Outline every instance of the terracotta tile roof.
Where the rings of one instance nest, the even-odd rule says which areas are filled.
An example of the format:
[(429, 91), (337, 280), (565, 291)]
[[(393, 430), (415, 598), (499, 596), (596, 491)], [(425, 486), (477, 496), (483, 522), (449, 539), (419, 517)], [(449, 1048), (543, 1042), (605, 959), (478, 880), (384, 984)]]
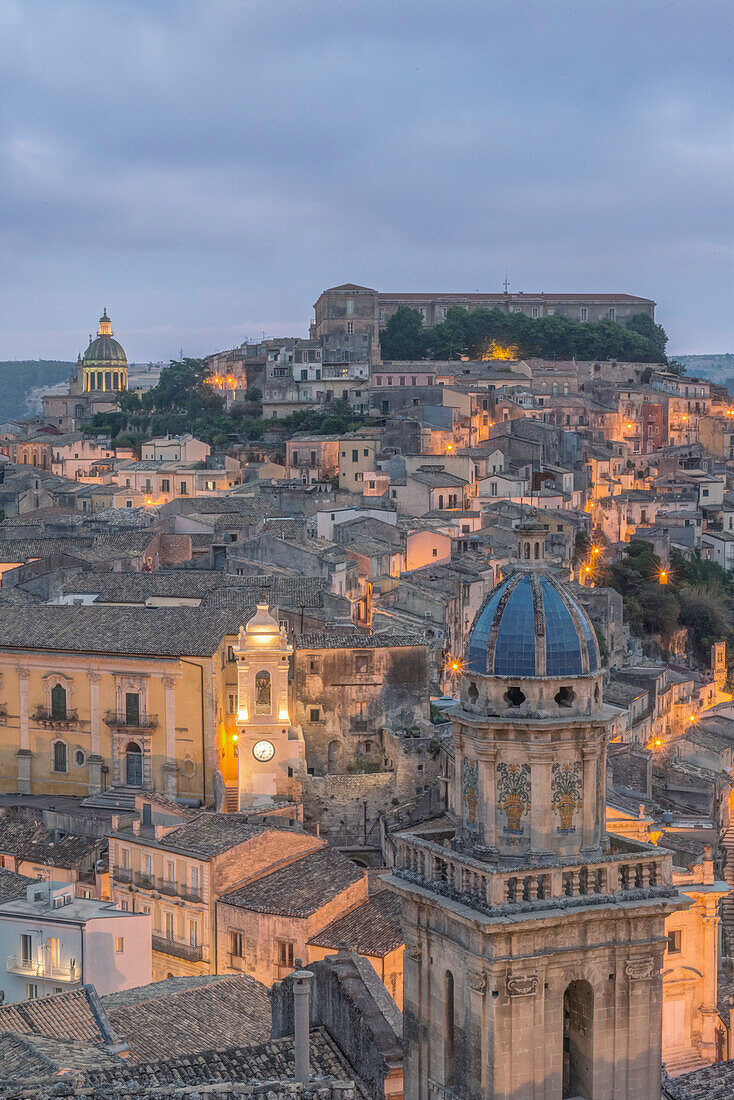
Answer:
[(729, 1060), (663, 1082), (662, 1100), (730, 1100), (734, 1095), (734, 1060)]
[[(295, 1069), (293, 1036), (273, 1040), (268, 1039), (256, 1045), (240, 1045), (222, 1049), (210, 1048), (193, 1055), (169, 1059), (135, 1063), (122, 1059), (111, 1069), (91, 1072), (87, 1077), (87, 1083), (98, 1086), (113, 1082), (135, 1081), (147, 1087), (174, 1085), (183, 1087), (230, 1081), (237, 1082), (267, 1081), (293, 1077)], [(312, 1074), (316, 1077), (332, 1077), (342, 1080), (355, 1078), (354, 1070), (323, 1028), (315, 1028), (310, 1033), (310, 1062)], [(369, 1095), (364, 1086), (355, 1080), (358, 1096), (365, 1097)], [(237, 1022), (235, 1010), (233, 1024)], [(202, 1021), (206, 1027), (209, 1021)], [(103, 1090), (102, 1095), (109, 1095)]]
[(418, 633), (409, 633), (387, 632), (379, 634), (361, 634), (354, 632), (340, 632), (333, 630), (321, 632), (314, 631), (296, 635), (294, 640), (296, 649), (331, 649), (344, 648), (353, 649), (406, 647), (427, 645), (425, 637)]
[(208, 609), (189, 607), (170, 607), (110, 606), (93, 604), (88, 606), (48, 605), (34, 605), (33, 614), (29, 616), (27, 607), (0, 605), (0, 649), (33, 649), (72, 652), (150, 654), (163, 657), (198, 656), (212, 656), (226, 634), (237, 635), (242, 617), (240, 609)]
[(268, 992), (265, 986), (249, 975), (212, 976), (209, 981), (171, 988), (171, 979), (103, 999), (104, 1008), (117, 1033), (125, 1038), (130, 1047), (129, 1063), (158, 1060), (163, 1051), (173, 1057), (187, 1057), (207, 1048), (227, 1047), (237, 1043), (245, 1044), (263, 1042), (269, 1037), (271, 1016)]
[(118, 1055), (95, 1043), (69, 1039), (54, 1039), (36, 1035), (22, 1035), (11, 1031), (0, 1035), (0, 1062), (3, 1083), (10, 1079), (24, 1079), (51, 1076), (65, 1070), (86, 1070), (112, 1068), (120, 1059)]
[(206, 812), (201, 812), (191, 820), (175, 827), (156, 840), (150, 837), (135, 834), (131, 831), (123, 830), (115, 834), (131, 841), (138, 841), (148, 846), (206, 858), (218, 855), (237, 845), (248, 841), (265, 832), (265, 826), (250, 824), (244, 815)]
[(366, 876), (363, 868), (359, 867), (336, 849), (324, 848), (222, 896), (219, 902), (250, 910), (297, 917), (305, 917), (314, 913), (349, 887), (359, 882)]
[(35, 880), (29, 877), (17, 874), (4, 868), (0, 868), (0, 904), (18, 899), (26, 896), (27, 889)]
[(115, 1042), (117, 1035), (106, 1016), (94, 986), (85, 986), (64, 993), (0, 1007), (0, 1032), (11, 1031), (56, 1039), (73, 1039), (97, 1043)]
[(481, 293), (443, 292), (381, 292), (378, 293), (380, 300), (386, 301), (437, 300), (441, 301), (454, 299), (471, 301), (516, 302), (524, 300), (583, 302), (623, 302), (652, 304), (652, 300), (628, 294), (600, 293), (579, 294), (574, 293), (520, 292), (511, 292), (507, 294), (500, 292)]
[(55, 840), (53, 833), (38, 822), (13, 815), (0, 817), (0, 853), (13, 855), (17, 858), (51, 866), (68, 868), (75, 867), (79, 862), (92, 855), (102, 842), (98, 838), (86, 836), (67, 835)]
[(308, 942), (314, 946), (337, 949), (343, 946), (362, 955), (383, 957), (404, 945), (400, 918), (401, 900), (397, 895), (383, 890), (364, 903), (330, 924)]

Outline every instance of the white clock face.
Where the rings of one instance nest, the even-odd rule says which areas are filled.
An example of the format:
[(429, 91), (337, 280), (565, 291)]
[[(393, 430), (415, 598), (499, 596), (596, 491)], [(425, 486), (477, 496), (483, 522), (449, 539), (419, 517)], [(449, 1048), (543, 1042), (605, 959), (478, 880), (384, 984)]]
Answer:
[(261, 762), (267, 762), (273, 757), (275, 750), (273, 744), (266, 740), (261, 740), (254, 745), (253, 752), (255, 759)]

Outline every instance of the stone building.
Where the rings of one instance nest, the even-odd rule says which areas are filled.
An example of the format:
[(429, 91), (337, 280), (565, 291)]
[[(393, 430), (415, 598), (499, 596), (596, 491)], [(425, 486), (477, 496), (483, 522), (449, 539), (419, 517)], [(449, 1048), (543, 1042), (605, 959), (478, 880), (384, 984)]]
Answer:
[(302, 728), (306, 743), (306, 761), (309, 773), (319, 776), (346, 773), (358, 762), (376, 763), (381, 729), (395, 730), (416, 727), (428, 721), (429, 691), (426, 642), (421, 635), (403, 633), (365, 634), (331, 631), (296, 634), (294, 641), (294, 682), (295, 722)]
[[(333, 922), (367, 901), (367, 872), (336, 850), (316, 841), (320, 847), (284, 862), (259, 875), (250, 874), (245, 884), (222, 895), (218, 901), (216, 926), (218, 941), (217, 955), (220, 971), (247, 972), (268, 986), (285, 977), (293, 970), (295, 959), (300, 958), (307, 963), (311, 961), (310, 940)], [(321, 958), (323, 953), (316, 951), (313, 958)]]
[(624, 324), (633, 315), (643, 313), (654, 319), (655, 302), (649, 299), (627, 294), (591, 293), (587, 294), (502, 292), (488, 293), (466, 293), (444, 292), (432, 293), (382, 292), (355, 284), (349, 283), (325, 290), (314, 305), (315, 315), (311, 327), (311, 336), (320, 338), (333, 334), (344, 340), (348, 338), (370, 349), (372, 364), (380, 363), (379, 334), (393, 314), (403, 305), (420, 313), (426, 327), (435, 326), (445, 319), (448, 309), (458, 306), (469, 311), (478, 308), (498, 308), (506, 313), (521, 312), (532, 318), (540, 318), (556, 314), (573, 321), (588, 322), (610, 319)]
[(450, 826), (421, 837), (420, 830), (396, 835), (396, 866), (386, 882), (402, 896), (407, 958), (404, 984), (405, 1100), (441, 1097), (541, 1100), (566, 1098), (657, 1100), (661, 1084), (662, 982), (666, 916), (687, 904), (673, 887), (671, 855), (654, 846), (605, 833), (605, 752), (615, 715), (603, 704), (599, 651), (589, 619), (544, 563), (545, 531), (537, 524), (519, 526), (519, 558), (476, 617), (465, 653), (460, 702), (453, 711), (455, 770), (450, 795)]
[(215, 973), (227, 967), (227, 959), (217, 957), (216, 904), (220, 897), (249, 879), (255, 879), (281, 865), (293, 862), (324, 847), (324, 841), (295, 830), (255, 824), (244, 815), (203, 812), (187, 815), (173, 802), (169, 806), (137, 796), (135, 814), (117, 819), (110, 837), (110, 889), (112, 899), (129, 912), (148, 914), (152, 921), (154, 979), (181, 975)]

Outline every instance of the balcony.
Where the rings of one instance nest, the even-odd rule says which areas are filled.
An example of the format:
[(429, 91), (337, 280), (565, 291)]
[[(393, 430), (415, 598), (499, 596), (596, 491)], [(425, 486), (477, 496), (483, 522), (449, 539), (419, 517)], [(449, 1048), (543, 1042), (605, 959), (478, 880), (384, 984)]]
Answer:
[(197, 962), (202, 961), (203, 955), (203, 949), (201, 945), (194, 946), (158, 935), (152, 934), (152, 950), (157, 951), (193, 962)]
[(672, 882), (672, 866), (668, 853), (649, 845), (614, 836), (610, 853), (598, 861), (571, 863), (556, 867), (530, 867), (506, 871), (432, 841), (403, 834), (396, 837), (395, 876), (425, 889), (454, 899), (469, 907), (489, 915), (511, 914), (513, 910), (527, 912), (537, 909), (603, 904), (624, 901), (626, 896), (658, 898), (672, 897), (677, 893)]
[[(131, 882), (140, 889), (162, 894), (166, 896), (175, 897), (194, 902), (202, 902), (201, 888), (179, 883), (175, 880), (168, 879), (158, 876), (146, 874), (142, 872), (135, 871), (125, 881)], [(115, 877), (118, 881), (119, 877), (116, 871)]]
[(34, 721), (51, 728), (64, 728), (78, 722), (78, 711), (75, 709), (67, 709), (63, 712), (57, 711), (47, 707), (38, 705), (32, 716)]
[(8, 972), (28, 977), (37, 978), (62, 982), (74, 983), (81, 980), (81, 969), (76, 966), (57, 966), (45, 959), (34, 961), (21, 955), (12, 955), (7, 958), (6, 968)]
[(104, 715), (104, 723), (110, 727), (142, 730), (147, 729), (155, 729), (158, 725), (158, 715), (141, 712), (136, 715), (112, 710), (107, 710)]

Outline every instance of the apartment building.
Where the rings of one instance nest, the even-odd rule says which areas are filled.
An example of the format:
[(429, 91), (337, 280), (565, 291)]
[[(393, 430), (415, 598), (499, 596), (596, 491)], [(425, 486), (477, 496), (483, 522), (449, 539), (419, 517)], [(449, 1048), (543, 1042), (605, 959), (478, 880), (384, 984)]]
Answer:
[(36, 881), (0, 868), (0, 955), (6, 960), (3, 986), (6, 1003), (30, 1000), (92, 984), (101, 995), (145, 985), (151, 981), (151, 923), (148, 915), (121, 910), (114, 903), (76, 897), (73, 884), (53, 881)]
[(325, 841), (295, 830), (253, 824), (246, 815), (203, 812), (184, 815), (179, 807), (137, 797), (135, 815), (129, 820), (118, 819), (109, 838), (111, 896), (123, 910), (147, 915), (152, 922), (153, 980), (182, 975), (219, 973), (229, 968), (229, 957), (218, 953), (215, 906), (224, 894), (281, 866), (285, 866), (325, 846)]

